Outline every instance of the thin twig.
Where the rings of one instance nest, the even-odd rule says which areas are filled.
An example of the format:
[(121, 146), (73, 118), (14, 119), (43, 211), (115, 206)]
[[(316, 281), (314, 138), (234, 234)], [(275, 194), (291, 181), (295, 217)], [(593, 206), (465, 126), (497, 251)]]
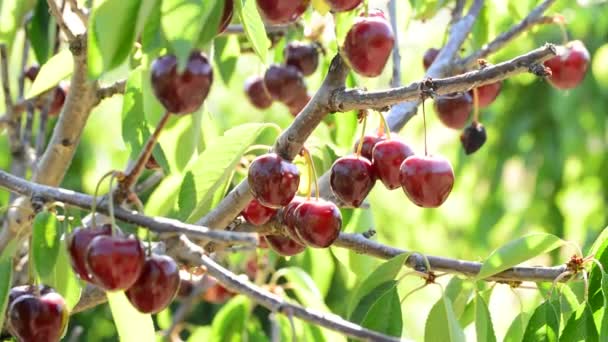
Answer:
[(10, 111), (13, 106), (13, 102), (12, 97), (10, 86), (9, 68), (9, 64), (7, 48), (5, 44), (0, 44), (0, 59), (1, 65), (2, 87), (6, 110)]
[(88, 16), (83, 9), (79, 7), (76, 0), (68, 0), (70, 7), (71, 11), (76, 14), (84, 25), (86, 26), (88, 21)]
[(393, 66), (391, 82), (391, 87), (397, 87), (401, 85), (401, 60), (399, 40), (399, 30), (397, 18), (397, 0), (390, 0), (388, 5), (388, 9), (390, 20), (391, 25), (394, 36), (394, 44), (392, 53), (393, 59)]
[(70, 41), (76, 40), (76, 36), (67, 25), (63, 17), (63, 12), (58, 8), (56, 3), (55, 0), (47, 0), (48, 5), (51, 13), (55, 19), (57, 23), (68, 39)]

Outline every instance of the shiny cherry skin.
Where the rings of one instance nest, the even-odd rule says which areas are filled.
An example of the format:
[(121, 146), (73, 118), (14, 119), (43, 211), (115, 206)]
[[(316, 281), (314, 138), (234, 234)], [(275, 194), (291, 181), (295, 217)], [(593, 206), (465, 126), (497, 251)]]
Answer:
[[(485, 108), (491, 105), (499, 95), (502, 88), (502, 82), (501, 81), (492, 83), (475, 88), (477, 89), (478, 102), (479, 108)], [(472, 99), (474, 95), (472, 90), (468, 92)]]
[(108, 291), (128, 290), (138, 279), (143, 269), (145, 260), (145, 254), (143, 244), (137, 239), (130, 237), (108, 236), (96, 236), (90, 243), (86, 253), (86, 264), (89, 272), (95, 280), (95, 284)]
[(126, 296), (134, 307), (139, 311), (143, 313), (156, 313), (161, 311), (169, 305), (175, 297), (179, 289), (180, 279), (178, 266), (172, 258), (162, 255), (152, 255), (147, 258), (144, 264), (142, 272), (137, 280), (126, 292)]
[[(363, 143), (361, 151), (361, 156), (371, 161), (373, 158), (372, 153), (374, 148), (377, 143), (386, 139), (385, 135), (380, 136), (376, 135), (365, 135), (363, 138)], [(357, 153), (359, 145), (360, 140), (357, 140), (353, 148), (353, 153)]]
[(273, 99), (278, 100), (284, 103), (288, 103), (295, 100), (299, 97), (303, 97), (307, 95), (307, 89), (302, 75), (297, 68), (292, 66), (272, 65), (266, 70), (264, 77), (264, 83), (268, 92)]
[(471, 125), (467, 126), (461, 135), (460, 138), (461, 143), (465, 152), (465, 154), (469, 155), (475, 152), (481, 148), (485, 143), (487, 139), (487, 134), (485, 128), (482, 124), (474, 121)]
[(328, 248), (338, 238), (342, 225), (342, 219), (340, 211), (334, 203), (323, 200), (306, 200), (297, 207), (294, 213), (295, 229), (299, 237), (303, 241), (309, 246), (317, 248)]
[(167, 55), (160, 57), (153, 62), (151, 69), (151, 82), (154, 93), (166, 110), (174, 114), (187, 114), (195, 112), (199, 109), (207, 97), (213, 82), (213, 72), (212, 67), (206, 55), (198, 51), (194, 51), (190, 55), (185, 69), (182, 74), (178, 74), (177, 67), (177, 58), (173, 55)]
[(311, 96), (307, 94), (304, 96), (300, 96), (297, 98), (285, 104), (288, 108), (292, 116), (296, 117), (305, 107), (310, 101), (311, 100)]
[(258, 9), (261, 16), (267, 23), (276, 25), (279, 24), (287, 24), (296, 21), (306, 10), (310, 4), (310, 0), (256, 0)]
[(72, 267), (75, 272), (82, 280), (93, 283), (95, 282), (92, 276), (89, 272), (86, 266), (86, 252), (92, 240), (98, 236), (108, 236), (112, 235), (112, 229), (110, 224), (106, 224), (101, 226), (90, 228), (76, 228), (69, 236), (67, 243), (68, 252), (70, 256), (70, 260)]
[(338, 199), (339, 199), (347, 205), (355, 208), (359, 207), (372, 189), (376, 182), (375, 172), (371, 162), (365, 158), (354, 155), (342, 157), (336, 160), (332, 166), (330, 172), (330, 185), (331, 189)]
[(449, 195), (454, 185), (454, 173), (450, 162), (446, 159), (440, 156), (417, 156), (416, 155), (407, 158), (400, 167), (400, 179), (405, 193), (412, 202), (421, 207), (428, 208), (435, 208), (443, 204)]
[(253, 106), (261, 110), (269, 108), (272, 104), (273, 100), (265, 85), (263, 78), (258, 76), (254, 76), (247, 79), (245, 83), (244, 89), (248, 99)]
[(262, 205), (258, 200), (254, 199), (242, 210), (241, 214), (246, 221), (251, 224), (257, 226), (263, 225), (270, 221), (271, 218), (275, 216), (277, 209), (267, 207)]
[(202, 299), (207, 302), (215, 304), (221, 304), (227, 301), (235, 295), (234, 293), (226, 288), (222, 285), (213, 277), (207, 276), (205, 279), (203, 284), (207, 289), (202, 295)]
[(590, 60), (590, 56), (589, 52), (583, 43), (578, 40), (569, 42), (566, 46), (566, 49), (564, 53), (554, 57), (544, 62), (545, 66), (551, 69), (552, 74), (548, 79), (549, 83), (557, 89), (571, 89), (577, 86), (583, 81), (589, 65)]
[(38, 65), (33, 65), (24, 71), (24, 77), (28, 79), (28, 80), (32, 82), (36, 79), (38, 74), (39, 74), (40, 68), (40, 66)]
[(330, 7), (333, 12), (344, 12), (352, 10), (359, 6), (363, 1), (364, 0), (326, 0)]
[(375, 77), (381, 74), (391, 54), (394, 43), (394, 34), (388, 21), (380, 14), (375, 13), (367, 17), (359, 17), (348, 32), (343, 45), (343, 55), (353, 70), (360, 75), (367, 77)]
[(33, 285), (22, 285), (13, 287), (10, 291), (7, 304), (7, 308), (11, 307), (10, 306), (15, 300), (23, 295), (42, 295), (53, 292), (57, 292), (54, 289), (46, 285), (38, 285), (37, 288)]
[(435, 100), (434, 104), (436, 112), (438, 115), (441, 122), (446, 126), (453, 129), (461, 129), (465, 127), (473, 107), (473, 101), (471, 97), (468, 93), (462, 93), (460, 94), (451, 94), (444, 96), (438, 96)]
[(248, 180), (251, 191), (254, 197), (263, 205), (270, 208), (278, 208), (286, 206), (294, 197), (298, 189), (300, 180), (300, 175), (299, 171), (295, 165), (283, 159), (275, 153), (269, 153), (255, 158), (249, 167), (248, 176)]
[(270, 248), (278, 254), (282, 256), (293, 256), (299, 254), (305, 250), (305, 246), (288, 237), (281, 235), (267, 235), (263, 237), (266, 241)]
[(234, 5), (233, 0), (225, 0), (224, 3), (224, 7), (221, 20), (220, 23), (218, 33), (221, 33), (225, 31), (232, 19), (234, 10)]
[(438, 55), (440, 51), (439, 49), (434, 48), (430, 48), (424, 53), (423, 58), (423, 66), (425, 71), (428, 70)]
[(296, 196), (292, 200), (289, 204), (282, 209), (280, 218), (286, 229), (283, 235), (285, 235), (301, 245), (305, 245), (304, 241), (302, 241), (296, 231), (295, 210), (298, 206), (306, 200), (304, 197)]
[(319, 62), (319, 52), (317, 46), (314, 44), (307, 44), (295, 41), (287, 44), (284, 51), (285, 64), (295, 67), (305, 76), (312, 75), (317, 69)]
[(53, 291), (45, 294), (36, 295), (34, 294), (25, 294), (18, 297), (10, 306), (7, 313), (7, 325), (8, 329), (19, 341), (36, 342), (56, 342), (60, 340), (67, 325), (68, 319), (68, 311), (65, 301), (62, 296)]
[(397, 139), (379, 141), (375, 146), (372, 153), (372, 162), (377, 178), (380, 179), (387, 189), (391, 190), (399, 188), (401, 184), (399, 180), (399, 169), (403, 161), (414, 154), (413, 150), (408, 145), (402, 141)]

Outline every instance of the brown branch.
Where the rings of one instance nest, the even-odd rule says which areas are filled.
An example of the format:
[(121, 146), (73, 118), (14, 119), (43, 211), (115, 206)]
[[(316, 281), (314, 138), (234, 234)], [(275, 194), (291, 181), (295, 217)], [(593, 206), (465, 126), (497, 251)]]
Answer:
[(109, 98), (115, 95), (120, 94), (124, 94), (126, 87), (126, 82), (125, 80), (121, 80), (114, 83), (108, 86), (103, 87), (99, 87), (97, 90), (97, 95), (98, 101), (102, 101), (104, 99)]
[[(239, 24), (230, 24), (222, 34), (223, 35), (240, 35), (245, 33), (243, 26)], [(265, 30), (267, 34), (286, 33), (292, 25), (272, 25), (267, 27), (266, 25)]]
[(70, 42), (76, 39), (76, 36), (67, 25), (63, 17), (63, 11), (59, 8), (54, 0), (47, 0), (48, 6), (51, 13), (55, 19), (58, 25), (67, 37)]
[(397, 18), (397, 0), (390, 0), (388, 6), (388, 10), (390, 19), (391, 27), (393, 31), (394, 37), (394, 44), (392, 54), (392, 61), (393, 65), (391, 81), (390, 83), (393, 88), (401, 85), (401, 60), (399, 40), (399, 30)]

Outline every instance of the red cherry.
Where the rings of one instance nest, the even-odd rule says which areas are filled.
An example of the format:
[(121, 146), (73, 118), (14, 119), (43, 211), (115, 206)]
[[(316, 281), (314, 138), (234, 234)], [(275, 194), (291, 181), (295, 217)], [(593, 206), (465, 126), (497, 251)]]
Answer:
[(151, 74), (151, 82), (155, 95), (165, 108), (168, 111), (175, 114), (186, 114), (195, 112), (199, 109), (209, 93), (213, 80), (213, 71), (210, 63), (206, 55), (200, 52), (196, 51), (190, 55), (185, 69), (182, 74), (177, 74), (177, 58), (173, 55), (166, 55), (155, 60), (152, 65)]
[(265, 109), (269, 108), (273, 104), (273, 100), (264, 83), (264, 81), (261, 77), (257, 76), (253, 76), (246, 80), (244, 89), (247, 97), (253, 106), (259, 109)]
[(349, 11), (354, 9), (362, 3), (362, 0), (326, 0), (326, 1), (330, 6), (332, 11), (335, 12), (342, 12)]
[(280, 235), (265, 235), (264, 238), (272, 250), (282, 256), (293, 256), (298, 254), (304, 251), (305, 247), (294, 240), (288, 237)]
[(156, 160), (153, 155), (151, 155), (145, 165), (145, 168), (149, 170), (154, 170), (161, 169), (161, 167)]
[(453, 129), (461, 129), (465, 127), (473, 107), (473, 102), (471, 96), (467, 93), (463, 93), (459, 94), (452, 94), (437, 97), (434, 102), (435, 108), (441, 122), (446, 126)]
[[(53, 117), (58, 116), (62, 109), (66, 99), (69, 88), (66, 83), (62, 83), (55, 87), (52, 101), (48, 108), (48, 112), (47, 115)], [(37, 106), (40, 111), (47, 105), (44, 103), (42, 103)]]
[(297, 68), (290, 66), (271, 65), (266, 71), (264, 77), (264, 83), (271, 97), (282, 102), (287, 103), (294, 101), (299, 97), (305, 97), (307, 94), (307, 89), (302, 75)]
[(144, 247), (140, 241), (134, 238), (127, 238), (115, 236), (96, 236), (90, 243), (86, 253), (86, 264), (90, 274), (94, 277), (96, 285), (97, 285), (109, 291), (125, 290), (131, 287), (137, 280), (143, 269), (145, 258)]
[(296, 223), (295, 218), (295, 209), (302, 203), (306, 200), (304, 197), (295, 196), (289, 204), (282, 209), (281, 216), (281, 221), (284, 225), (286, 229), (285, 233), (288, 237), (302, 245), (306, 245), (305, 244), (298, 235), (295, 228)]
[(355, 72), (366, 77), (375, 77), (381, 74), (391, 54), (394, 43), (394, 35), (388, 21), (380, 14), (375, 14), (367, 17), (361, 17), (357, 19), (347, 34), (343, 46), (344, 57)]
[(298, 170), (295, 165), (284, 160), (274, 152), (257, 157), (251, 164), (248, 173), (248, 180), (252, 194), (260, 203), (267, 207), (274, 208), (284, 207), (293, 199), (299, 187), (300, 175)]
[(126, 291), (126, 295), (129, 300), (137, 310), (143, 313), (156, 313), (161, 311), (169, 305), (176, 295), (180, 284), (179, 268), (173, 259), (167, 256), (162, 255), (152, 255), (145, 261), (142, 272), (136, 282)]
[[(478, 102), (479, 108), (485, 108), (492, 104), (500, 93), (502, 86), (502, 81), (497, 82), (481, 86), (477, 88)], [(474, 95), (472, 89), (468, 92), (472, 99)]]
[(333, 192), (341, 201), (348, 205), (356, 208), (359, 207), (372, 189), (376, 181), (374, 169), (371, 162), (367, 159), (363, 157), (351, 156), (346, 156), (336, 160), (332, 166), (330, 172), (330, 185)]
[(465, 154), (469, 155), (477, 151), (483, 146), (487, 139), (487, 134), (485, 129), (482, 123), (474, 122), (466, 128), (461, 135), (460, 138), (461, 143), (465, 151)]
[(406, 159), (401, 166), (400, 171), (400, 178), (403, 189), (410, 200), (419, 206), (427, 208), (434, 208), (439, 206), (444, 203), (453, 188), (454, 182), (454, 175), (452, 167), (448, 160), (439, 156), (411, 156)]
[(244, 219), (249, 223), (257, 226), (265, 224), (276, 214), (277, 210), (272, 208), (267, 207), (263, 205), (254, 198), (248, 205), (241, 213)]
[(317, 248), (325, 248), (330, 246), (337, 238), (340, 232), (342, 224), (342, 219), (340, 211), (334, 203), (323, 200), (307, 200), (300, 204), (296, 209), (294, 213), (295, 226), (297, 234), (307, 245)]
[(50, 292), (39, 296), (28, 294), (21, 295), (10, 305), (7, 315), (7, 324), (8, 329), (19, 341), (36, 342), (55, 342), (60, 340), (62, 336), (68, 321), (68, 312), (65, 301), (57, 292)]
[(285, 24), (296, 21), (304, 12), (309, 7), (310, 0), (256, 0), (258, 9), (260, 14), (267, 23), (274, 24)]
[(285, 64), (295, 67), (305, 76), (309, 76), (315, 72), (319, 63), (319, 53), (317, 47), (313, 44), (306, 44), (296, 41), (288, 43), (284, 50)]
[(194, 283), (190, 280), (185, 279), (181, 279), (179, 283), (179, 287), (177, 293), (177, 297), (179, 300), (183, 300), (188, 299), (191, 294), (193, 293), (194, 289)]
[(9, 308), (14, 301), (20, 297), (24, 295), (42, 295), (53, 292), (57, 292), (54, 289), (46, 285), (40, 285), (36, 286), (32, 285), (22, 285), (13, 287), (10, 291), (7, 303), (7, 308)]
[(89, 282), (94, 283), (94, 280), (90, 274), (86, 266), (86, 252), (92, 240), (98, 236), (110, 236), (112, 233), (112, 229), (110, 224), (106, 224), (101, 226), (92, 228), (77, 228), (71, 233), (67, 242), (67, 246), (70, 257), (70, 261), (73, 269), (78, 276), (83, 280)]
[(405, 143), (399, 140), (392, 139), (378, 142), (375, 146), (372, 153), (372, 162), (376, 175), (389, 190), (395, 189), (401, 186), (399, 179), (399, 169), (403, 161), (414, 154), (413, 150)]
[(429, 48), (425, 53), (423, 56), (423, 66), (425, 70), (426, 71), (432, 64), (438, 55), (440, 51), (439, 49), (433, 48)]
[(232, 18), (233, 14), (233, 6), (234, 8), (233, 0), (225, 0), (224, 3), (224, 7), (221, 20), (220, 23), (218, 33), (221, 33), (225, 31), (229, 24)]
[[(386, 136), (381, 136), (373, 135), (375, 136), (368, 135), (363, 136), (363, 144), (361, 152), (361, 156), (371, 161), (373, 158), (372, 153), (374, 148), (377, 143), (386, 139)], [(360, 140), (358, 139), (353, 148), (353, 153), (357, 153)]]
[(306, 96), (300, 96), (295, 99), (294, 100), (287, 103), (285, 103), (288, 107), (291, 114), (295, 117), (302, 111), (309, 102), (311, 99), (310, 95), (306, 94)]
[(220, 304), (225, 302), (234, 296), (234, 293), (227, 289), (222, 285), (213, 277), (207, 276), (204, 281), (203, 286), (208, 289), (203, 293), (202, 298), (206, 301), (210, 303), (216, 304)]
[(590, 55), (584, 44), (578, 40), (569, 42), (566, 46), (566, 50), (565, 53), (554, 57), (544, 62), (545, 66), (551, 69), (552, 75), (548, 80), (550, 84), (559, 89), (570, 89), (575, 87), (582, 82), (587, 71), (590, 59)]
[(32, 82), (35, 80), (40, 70), (40, 66), (38, 65), (33, 65), (24, 71), (24, 77), (31, 81)]

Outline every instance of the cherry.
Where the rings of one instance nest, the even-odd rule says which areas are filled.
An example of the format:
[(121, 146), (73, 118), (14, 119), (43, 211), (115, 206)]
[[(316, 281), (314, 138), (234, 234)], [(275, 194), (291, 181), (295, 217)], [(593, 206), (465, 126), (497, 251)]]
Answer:
[(274, 208), (284, 207), (293, 199), (299, 187), (300, 175), (297, 167), (293, 164), (284, 160), (274, 152), (257, 157), (251, 164), (248, 173), (248, 180), (252, 194), (261, 204), (267, 207)]
[(35, 295), (36, 291), (37, 291), (39, 295), (42, 295), (56, 291), (54, 289), (46, 285), (38, 285), (37, 287), (33, 285), (21, 285), (19, 286), (12, 287), (9, 293), (7, 308), (17, 299), (23, 295)]
[(225, 0), (224, 3), (224, 7), (221, 20), (220, 23), (218, 33), (221, 33), (225, 31), (229, 24), (232, 18), (233, 14), (233, 6), (234, 8), (233, 0)]
[(151, 72), (151, 82), (155, 95), (165, 108), (168, 111), (175, 114), (185, 114), (194, 112), (198, 110), (208, 95), (213, 81), (213, 71), (210, 63), (206, 55), (198, 51), (194, 51), (190, 55), (185, 70), (179, 75), (177, 71), (177, 58), (173, 55), (167, 55), (160, 57), (153, 62)]
[(143, 313), (156, 313), (161, 311), (169, 305), (176, 295), (180, 284), (179, 268), (173, 259), (167, 256), (161, 255), (152, 255), (147, 258), (144, 264), (142, 272), (137, 280), (126, 292), (126, 296), (134, 307), (139, 311)]
[(353, 156), (346, 156), (336, 160), (332, 166), (330, 172), (330, 185), (333, 192), (341, 201), (348, 205), (356, 208), (360, 206), (363, 201), (372, 189), (376, 181), (374, 168), (369, 160), (363, 157)]
[[(500, 93), (502, 86), (502, 81), (497, 82), (481, 86), (476, 88), (477, 89), (478, 101), (479, 108), (485, 108), (492, 104)], [(469, 91), (469, 95), (473, 98), (473, 90)]]
[(287, 106), (291, 114), (295, 117), (302, 111), (309, 102), (311, 99), (310, 95), (306, 94), (305, 96), (300, 96), (293, 100), (287, 103), (285, 103)]
[(390, 25), (381, 12), (371, 14), (367, 17), (361, 17), (357, 18), (354, 24), (348, 32), (343, 45), (343, 53), (347, 61), (354, 71), (361, 75), (368, 77), (375, 77), (381, 74), (387, 62), (392, 50), (394, 43), (394, 35)]
[(294, 213), (295, 227), (296, 231), (299, 236), (307, 245), (318, 248), (325, 248), (330, 246), (337, 238), (340, 232), (342, 224), (342, 219), (340, 211), (334, 203), (323, 200), (307, 200), (302, 203), (296, 208)]
[(295, 217), (295, 210), (299, 205), (305, 201), (304, 197), (295, 196), (292, 200), (288, 205), (284, 207), (281, 213), (281, 220), (286, 228), (285, 232), (288, 237), (302, 245), (306, 245), (305, 244), (298, 235), (295, 228), (296, 224)]
[(76, 228), (70, 235), (67, 242), (67, 246), (70, 256), (70, 260), (72, 267), (75, 272), (82, 280), (94, 283), (94, 280), (87, 269), (85, 260), (87, 249), (94, 238), (98, 236), (110, 236), (112, 233), (112, 229), (110, 224), (100, 226), (91, 228)]
[(90, 273), (94, 278), (97, 285), (109, 291), (125, 290), (131, 287), (138, 279), (143, 269), (145, 258), (144, 247), (140, 241), (132, 237), (106, 236), (101, 235), (94, 238), (90, 243), (86, 253), (86, 264)]
[(473, 101), (471, 97), (468, 93), (464, 93), (458, 94), (455, 93), (444, 96), (440, 96), (436, 98), (434, 103), (436, 111), (441, 122), (446, 126), (453, 129), (462, 129), (466, 124), (473, 106)]
[(253, 106), (259, 109), (265, 109), (269, 108), (272, 104), (273, 100), (264, 83), (264, 81), (261, 77), (257, 76), (253, 76), (246, 80), (244, 89), (247, 97)]
[(32, 82), (35, 80), (40, 70), (40, 66), (38, 65), (33, 65), (26, 69), (23, 74), (25, 78), (26, 78)]
[(263, 237), (272, 250), (273, 250), (280, 255), (285, 256), (293, 256), (298, 254), (304, 251), (305, 246), (288, 237), (281, 235), (267, 235)]
[(305, 76), (309, 76), (315, 72), (319, 63), (319, 53), (316, 44), (306, 44), (299, 42), (290, 42), (284, 49), (285, 64), (295, 67)]
[(432, 64), (438, 55), (440, 51), (439, 49), (434, 48), (430, 48), (424, 53), (423, 58), (423, 66), (425, 70), (426, 71)]
[(149, 170), (154, 170), (161, 169), (160, 165), (158, 163), (153, 155), (150, 155), (149, 159), (146, 161), (145, 168)]
[[(48, 108), (48, 115), (52, 117), (57, 116), (60, 112), (65, 102), (67, 96), (67, 92), (69, 88), (66, 84), (62, 83), (55, 87), (53, 93), (53, 98)], [(37, 106), (38, 109), (41, 110), (46, 106), (46, 101), (41, 102), (43, 103), (38, 103)]]
[(210, 303), (216, 304), (220, 304), (225, 302), (234, 296), (234, 293), (227, 289), (222, 285), (213, 277), (207, 276), (204, 281), (203, 286), (207, 287), (207, 290), (203, 293), (202, 298), (206, 301)]
[(241, 214), (246, 221), (251, 224), (257, 226), (265, 224), (276, 214), (277, 210), (272, 208), (267, 207), (263, 205), (254, 198), (241, 213)]
[(405, 193), (412, 202), (419, 206), (427, 208), (434, 208), (439, 206), (446, 200), (452, 189), (454, 184), (454, 175), (452, 167), (448, 160), (439, 156), (410, 156), (402, 164), (400, 170), (400, 180)]
[[(372, 156), (373, 149), (377, 143), (386, 139), (386, 136), (368, 135), (363, 136), (363, 145), (361, 151), (361, 156), (371, 161), (373, 159)], [(353, 148), (353, 152), (357, 153), (360, 140), (357, 140)]]
[(460, 137), (461, 142), (466, 154), (469, 155), (475, 152), (481, 148), (487, 140), (487, 136), (485, 128), (482, 124), (477, 122), (473, 122), (464, 130)]
[(326, 1), (330, 6), (332, 11), (335, 12), (342, 12), (349, 11), (355, 8), (361, 4), (363, 0), (326, 0)]
[(372, 153), (372, 162), (376, 175), (389, 190), (395, 189), (401, 186), (399, 179), (399, 169), (403, 161), (414, 154), (413, 150), (406, 144), (400, 140), (394, 139), (379, 141), (375, 146)]
[(271, 97), (282, 102), (287, 103), (291, 102), (299, 97), (306, 96), (307, 90), (302, 75), (297, 68), (290, 66), (271, 65), (266, 71), (264, 77), (264, 83)]
[(181, 279), (179, 285), (179, 287), (177, 293), (177, 298), (181, 300), (188, 299), (189, 296), (193, 293), (194, 289), (194, 285), (192, 281), (190, 280), (185, 279)]
[(296, 21), (304, 12), (309, 7), (310, 0), (256, 0), (258, 9), (261, 15), (265, 21), (271, 24), (285, 24)]
[(554, 57), (544, 62), (545, 66), (551, 69), (552, 75), (548, 80), (551, 85), (559, 89), (570, 89), (576, 87), (584, 79), (590, 60), (590, 55), (584, 44), (578, 40), (567, 43), (565, 53)]
[(8, 309), (7, 318), (7, 325), (8, 329), (19, 341), (36, 342), (51, 342), (60, 341), (68, 321), (68, 312), (65, 301), (59, 294), (53, 291), (48, 293), (38, 295), (32, 294), (24, 294), (15, 299)]

